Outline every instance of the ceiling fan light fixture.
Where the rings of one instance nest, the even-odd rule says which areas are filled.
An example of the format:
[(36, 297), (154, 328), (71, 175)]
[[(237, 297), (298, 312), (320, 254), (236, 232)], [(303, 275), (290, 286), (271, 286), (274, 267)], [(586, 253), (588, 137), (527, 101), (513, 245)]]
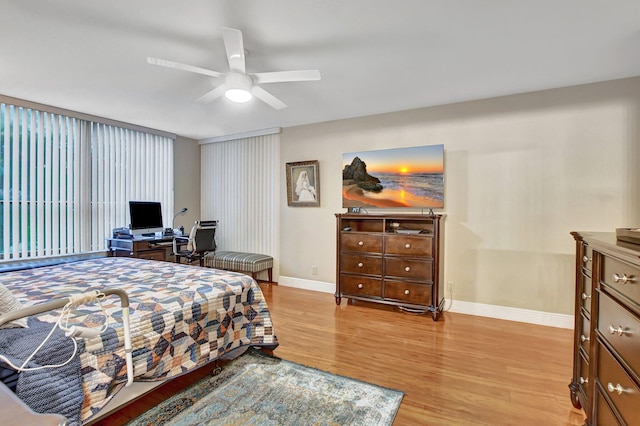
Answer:
[(232, 73), (227, 75), (225, 85), (227, 88), (224, 95), (230, 100), (237, 103), (244, 103), (250, 101), (253, 97), (251, 90), (253, 85), (252, 78), (245, 74)]
[(228, 100), (238, 103), (243, 103), (247, 102), (251, 100), (253, 96), (249, 91), (242, 89), (236, 89), (233, 88), (226, 90), (225, 95)]
[[(244, 46), (241, 30), (223, 27), (222, 31), (229, 70), (228, 74), (195, 66), (152, 57), (146, 57), (149, 64), (186, 71), (211, 77), (215, 80), (212, 83), (214, 87), (195, 101), (198, 102), (210, 102), (219, 98), (224, 94), (226, 98), (235, 103), (245, 103), (251, 101), (254, 96), (274, 109), (279, 110), (288, 107), (285, 103), (261, 87), (262, 84), (269, 83), (316, 81), (321, 79), (319, 70), (299, 70), (264, 72), (247, 74), (245, 60), (247, 53)], [(221, 85), (217, 79), (225, 79)]]

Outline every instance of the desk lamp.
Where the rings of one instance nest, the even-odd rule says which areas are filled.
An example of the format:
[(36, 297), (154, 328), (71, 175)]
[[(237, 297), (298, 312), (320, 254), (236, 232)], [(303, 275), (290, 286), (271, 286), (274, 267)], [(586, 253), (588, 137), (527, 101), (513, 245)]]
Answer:
[(183, 214), (188, 210), (187, 208), (183, 208), (173, 216), (172, 223), (172, 229), (175, 229), (175, 219), (178, 215)]

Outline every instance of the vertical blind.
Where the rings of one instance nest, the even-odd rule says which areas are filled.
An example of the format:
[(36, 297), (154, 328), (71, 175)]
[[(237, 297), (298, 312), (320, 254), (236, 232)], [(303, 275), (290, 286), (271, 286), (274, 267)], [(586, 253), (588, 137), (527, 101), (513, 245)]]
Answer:
[(162, 201), (164, 218), (167, 224), (173, 210), (173, 139), (132, 130), (86, 121), (71, 117), (0, 103), (0, 215), (2, 219), (0, 234), (0, 260), (45, 257), (101, 250), (105, 250), (105, 239), (114, 227), (127, 225), (129, 199)]
[(280, 189), (282, 183), (280, 179), (279, 148), (279, 134), (273, 134), (229, 141), (205, 144), (201, 145), (201, 217), (206, 220), (220, 220), (216, 235), (219, 250), (225, 250), (262, 253), (278, 259), (278, 240)]
[(97, 123), (91, 123), (90, 128), (91, 152), (91, 191), (90, 199), (91, 213), (91, 235), (97, 238), (94, 250), (104, 249), (104, 241), (110, 235), (114, 227), (129, 226), (128, 200), (144, 201), (161, 201), (163, 216), (163, 223), (170, 226), (174, 208), (173, 199), (173, 139), (165, 137)]

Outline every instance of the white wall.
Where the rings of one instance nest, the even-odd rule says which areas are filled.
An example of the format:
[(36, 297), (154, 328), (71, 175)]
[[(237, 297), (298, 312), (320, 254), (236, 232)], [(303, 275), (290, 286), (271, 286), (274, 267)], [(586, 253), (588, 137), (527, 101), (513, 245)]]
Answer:
[[(638, 107), (640, 100), (640, 77), (622, 80), (478, 101), (284, 129), (281, 138), (281, 171), (287, 162), (316, 160), (320, 162), (321, 208), (287, 207), (285, 182), (281, 189), (280, 240), (280, 275), (286, 279), (305, 280), (334, 284), (336, 263), (335, 214), (341, 211), (341, 156), (343, 152), (436, 144), (445, 144), (445, 261), (445, 280), (454, 282), (454, 300), (565, 314), (573, 314), (574, 242), (569, 232), (573, 230), (614, 231), (616, 227), (640, 226), (639, 160)], [(312, 275), (312, 265), (317, 266), (318, 274)]]

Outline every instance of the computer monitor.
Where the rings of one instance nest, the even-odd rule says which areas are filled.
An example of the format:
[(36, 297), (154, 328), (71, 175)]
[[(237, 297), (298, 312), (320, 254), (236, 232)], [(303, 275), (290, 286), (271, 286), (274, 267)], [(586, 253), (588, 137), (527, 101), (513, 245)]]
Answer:
[(130, 225), (131, 234), (140, 236), (154, 236), (156, 232), (163, 232), (163, 226), (162, 211), (160, 202), (137, 201), (129, 201)]

